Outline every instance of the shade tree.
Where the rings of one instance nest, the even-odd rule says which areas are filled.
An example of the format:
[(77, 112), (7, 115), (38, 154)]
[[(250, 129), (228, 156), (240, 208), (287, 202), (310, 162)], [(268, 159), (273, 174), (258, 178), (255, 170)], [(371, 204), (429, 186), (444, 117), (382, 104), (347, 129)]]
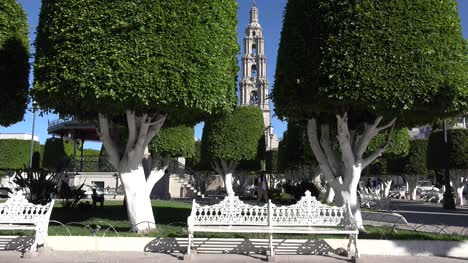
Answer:
[[(194, 130), (193, 126), (179, 125), (181, 126), (167, 127), (163, 127), (157, 136), (152, 141), (149, 146), (149, 151), (144, 158), (143, 165), (146, 170), (145, 172), (146, 176), (146, 190), (149, 195), (157, 182), (163, 177), (175, 158), (180, 157), (191, 158), (195, 153), (195, 147)], [(179, 168), (178, 162), (172, 165)]]
[[(407, 129), (403, 128), (395, 131), (385, 152), (369, 166), (368, 165), (366, 175), (378, 177), (382, 180), (384, 189), (383, 196), (388, 198), (394, 177), (402, 174), (403, 170), (400, 161), (408, 155), (410, 146), (410, 137)], [(388, 137), (387, 133), (381, 133), (372, 139), (368, 147), (367, 151), (372, 152), (385, 145)]]
[(54, 138), (48, 138), (45, 143), (43, 149), (42, 167), (46, 169), (53, 170), (53, 171), (57, 170), (61, 170), (67, 166), (72, 158), (74, 154), (74, 144), (67, 141), (62, 138), (52, 137)]
[(22, 120), (28, 103), (29, 75), (29, 36), (27, 19), (26, 14), (20, 4), (15, 0), (4, 0), (0, 4), (0, 79), (2, 95), (0, 98), (0, 126), (8, 126)]
[[(282, 156), (283, 168), (286, 178), (300, 181), (305, 180), (308, 182), (315, 182), (321, 174), (321, 172), (308, 141), (307, 132), (307, 123), (303, 121), (288, 121), (287, 131), (284, 134), (282, 143), (285, 151)], [(327, 192), (326, 196), (327, 201), (332, 202), (334, 195), (333, 190), (329, 187), (327, 187)], [(317, 184), (317, 188), (322, 187)]]
[(431, 169), (437, 170), (449, 169), (450, 180), (457, 194), (456, 197), (456, 204), (461, 206), (464, 205), (463, 192), (464, 187), (468, 184), (468, 129), (454, 129), (447, 131), (447, 143), (444, 142), (444, 132), (439, 130), (432, 132), (429, 138), (428, 155), (427, 154), (428, 162), (428, 167)]
[(401, 159), (402, 174), (407, 184), (407, 191), (409, 195), (411, 200), (417, 200), (417, 186), (420, 180), (429, 176), (431, 172), (428, 168), (427, 161), (427, 157), (428, 139), (422, 140), (411, 140), (409, 152), (407, 156)]
[(231, 113), (221, 115), (207, 121), (204, 126), (201, 144), (202, 159), (206, 160), (216, 172), (224, 178), (225, 190), (228, 195), (234, 195), (233, 184), (233, 174), (240, 163), (257, 164), (263, 159), (265, 148), (265, 132), (262, 112), (258, 107), (248, 106), (239, 106)]
[(296, 171), (300, 173), (309, 180), (313, 180), (320, 175), (320, 171), (317, 167), (317, 163), (315, 159), (312, 151), (308, 142), (307, 133), (307, 124), (304, 122), (299, 122), (290, 121), (288, 124), (288, 131), (285, 135), (286, 153), (285, 155), (286, 159), (286, 170)]
[[(365, 0), (359, 1), (297, 0), (287, 2), (278, 55), (274, 88), (272, 95), (276, 114), (284, 120), (308, 120), (308, 136), (311, 147), (323, 173), (337, 194), (335, 200), (338, 206), (348, 202), (359, 226), (362, 227), (362, 219), (357, 200), (356, 191), (362, 170), (369, 165), (386, 150), (388, 143), (372, 152), (365, 151), (373, 138), (383, 131), (392, 127), (398, 119), (400, 126), (431, 122), (432, 118), (461, 111), (467, 107), (465, 60), (465, 47), (455, 0), (445, 1), (432, 0), (422, 1), (409, 1), (405, 0), (385, 1)], [(388, 132), (389, 138), (393, 132)]]
[(35, 80), (33, 94), (43, 110), (58, 113), (62, 116), (74, 116), (84, 120), (97, 120), (99, 135), (109, 157), (110, 162), (119, 173), (125, 192), (129, 220), (134, 231), (148, 231), (155, 227), (151, 203), (145, 190), (146, 182), (142, 161), (146, 148), (159, 131), (167, 119), (179, 124), (187, 122), (194, 123), (211, 114), (230, 111), (236, 102), (235, 93), (237, 66), (236, 56), (239, 50), (236, 38), (236, 15), (237, 3), (233, 0), (170, 1), (134, 0), (103, 1), (69, 0), (58, 1), (44, 0), (41, 7), (36, 43), (36, 55), (34, 67)]

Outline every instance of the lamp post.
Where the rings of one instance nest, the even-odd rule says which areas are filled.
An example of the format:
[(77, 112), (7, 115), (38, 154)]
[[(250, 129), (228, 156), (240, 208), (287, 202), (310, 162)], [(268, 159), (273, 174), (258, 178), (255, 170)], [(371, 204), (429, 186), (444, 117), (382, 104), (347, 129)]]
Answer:
[(33, 101), (32, 104), (33, 117), (32, 128), (31, 142), (30, 147), (30, 159), (29, 166), (30, 170), (32, 168), (33, 158), (33, 149), (34, 141), (35, 123), (35, 119), (36, 107), (37, 105), (35, 101)]
[(118, 186), (119, 175), (116, 173), (114, 173), (113, 176), (113, 178), (114, 176), (116, 181), (115, 184), (114, 199), (116, 199)]
[(450, 184), (450, 177), (448, 159), (448, 145), (447, 130), (446, 121), (444, 118), (443, 122), (444, 138), (444, 143), (446, 152), (444, 157), (445, 163), (445, 171), (444, 175), (445, 179), (445, 191), (443, 201), (443, 208), (446, 209), (451, 210), (455, 210), (456, 208), (454, 200), (454, 197), (452, 193), (452, 188)]

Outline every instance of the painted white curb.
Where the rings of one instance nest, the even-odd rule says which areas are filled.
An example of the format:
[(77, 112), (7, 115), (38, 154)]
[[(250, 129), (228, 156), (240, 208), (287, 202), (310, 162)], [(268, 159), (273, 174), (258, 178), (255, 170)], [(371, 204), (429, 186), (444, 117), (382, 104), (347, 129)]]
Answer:
[[(76, 236), (49, 236), (47, 240), (47, 246), (54, 250), (63, 251), (122, 251), (145, 252), (162, 252), (185, 251), (187, 244), (187, 238), (165, 238), (161, 239), (157, 238), (139, 237), (98, 237)], [(376, 240), (360, 239), (358, 242), (358, 247), (360, 254), (364, 255), (407, 256), (440, 256), (447, 257), (468, 258), (468, 241), (441, 241), (419, 240)], [(221, 253), (227, 250), (235, 250), (240, 247), (246, 247), (246, 241), (251, 247), (260, 248), (267, 248), (268, 244), (268, 239), (253, 239), (247, 240), (243, 239), (195, 238), (194, 246), (200, 251), (206, 251), (212, 253)], [(275, 250), (281, 251), (286, 254), (297, 254), (298, 250), (307, 248), (313, 250), (313, 246), (322, 247), (324, 243), (326, 246), (334, 249), (347, 246), (347, 239), (341, 239), (309, 240), (302, 239), (274, 239)]]

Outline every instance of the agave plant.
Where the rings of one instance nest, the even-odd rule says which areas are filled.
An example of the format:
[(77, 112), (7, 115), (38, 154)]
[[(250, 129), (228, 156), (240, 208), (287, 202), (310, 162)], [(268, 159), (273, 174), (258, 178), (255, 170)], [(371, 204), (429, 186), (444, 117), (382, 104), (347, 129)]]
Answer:
[(71, 186), (66, 182), (62, 182), (59, 192), (59, 197), (61, 198), (62, 206), (64, 207), (71, 208), (76, 207), (81, 199), (84, 198), (86, 192), (83, 188), (85, 184), (83, 183), (79, 186), (77, 187)]
[(26, 197), (29, 202), (36, 204), (40, 204), (44, 205), (50, 202), (54, 195), (57, 194), (57, 186), (60, 179), (61, 179), (62, 173), (58, 172), (53, 172), (43, 169), (32, 169), (24, 168), (26, 169), (16, 171), (14, 177), (13, 181), (17, 186), (17, 190), (21, 190), (26, 193)]

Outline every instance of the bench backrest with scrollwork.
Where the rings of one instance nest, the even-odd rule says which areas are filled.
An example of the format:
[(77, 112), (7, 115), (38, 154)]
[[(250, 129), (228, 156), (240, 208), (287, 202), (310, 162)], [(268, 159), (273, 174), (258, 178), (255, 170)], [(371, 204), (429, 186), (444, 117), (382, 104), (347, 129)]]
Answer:
[(238, 196), (231, 195), (233, 196), (227, 196), (218, 204), (204, 206), (197, 203), (193, 199), (192, 212), (189, 221), (189, 225), (268, 225), (268, 208), (267, 204), (260, 206), (246, 204), (240, 200)]
[(311, 196), (311, 192), (306, 191), (305, 195), (296, 204), (288, 206), (277, 206), (271, 203), (271, 226), (292, 226), (290, 225), (298, 226), (341, 226), (345, 220), (349, 220), (350, 213), (347, 205), (339, 207), (323, 204), (316, 200), (315, 196)]
[(250, 205), (243, 202), (236, 196), (228, 196), (218, 204), (205, 206), (198, 204), (194, 199), (191, 214), (188, 220), (188, 224), (189, 228), (195, 225), (203, 226), (210, 225), (236, 225), (281, 226), (332, 226), (341, 227), (349, 229), (356, 229), (356, 225), (348, 204), (341, 207), (331, 206), (320, 203), (308, 190), (305, 194), (296, 204), (288, 206), (277, 206), (270, 201), (266, 204), (262, 206)]
[(23, 196), (21, 191), (20, 191), (10, 197), (5, 203), (0, 204), (0, 224), (29, 224), (48, 223), (49, 221), (55, 199), (49, 203), (45, 205), (36, 205), (28, 202), (26, 198)]

